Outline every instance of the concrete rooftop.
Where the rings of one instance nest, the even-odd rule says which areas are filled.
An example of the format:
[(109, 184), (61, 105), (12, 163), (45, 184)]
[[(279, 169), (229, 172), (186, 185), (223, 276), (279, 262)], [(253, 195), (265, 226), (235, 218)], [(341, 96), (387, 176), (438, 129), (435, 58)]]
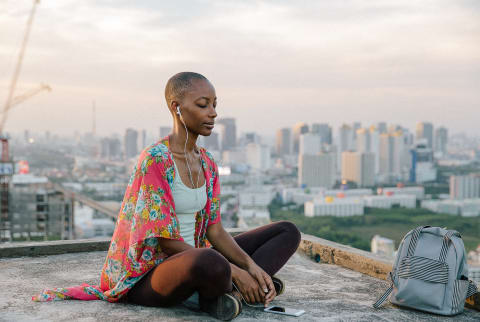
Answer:
[[(182, 306), (167, 309), (163, 308), (152, 308), (126, 304), (110, 303), (99, 301), (62, 301), (42, 303), (32, 302), (30, 297), (44, 288), (63, 287), (88, 283), (98, 283), (101, 269), (106, 255), (105, 251), (88, 252), (53, 255), (36, 257), (0, 258), (0, 321), (130, 321), (216, 321), (207, 314), (194, 312)], [(375, 310), (370, 306), (387, 287), (387, 282), (336, 265), (316, 263), (298, 251), (278, 274), (286, 283), (286, 292), (276, 299), (273, 304), (302, 309), (307, 312), (299, 318), (289, 317), (265, 312), (244, 306), (243, 313), (234, 321), (250, 321), (254, 320), (275, 321), (430, 321), (452, 321), (452, 318), (444, 317), (398, 308), (388, 304), (379, 310)], [(480, 321), (480, 312), (465, 308), (465, 314), (454, 317), (455, 321)]]

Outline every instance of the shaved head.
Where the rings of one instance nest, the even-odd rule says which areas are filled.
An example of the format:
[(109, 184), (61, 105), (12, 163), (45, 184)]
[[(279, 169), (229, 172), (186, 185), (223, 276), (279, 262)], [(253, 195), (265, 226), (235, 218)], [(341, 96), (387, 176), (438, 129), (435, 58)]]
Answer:
[(197, 73), (191, 72), (181, 72), (172, 76), (168, 81), (165, 88), (165, 98), (169, 108), (173, 100), (179, 102), (184, 98), (185, 94), (192, 86), (192, 80), (204, 80), (208, 81), (208, 79), (202, 75)]

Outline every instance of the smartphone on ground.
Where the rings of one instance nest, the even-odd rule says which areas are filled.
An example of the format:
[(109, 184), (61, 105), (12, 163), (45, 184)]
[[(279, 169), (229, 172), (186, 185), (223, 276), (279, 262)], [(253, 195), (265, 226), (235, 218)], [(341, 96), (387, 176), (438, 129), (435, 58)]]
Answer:
[(282, 307), (278, 306), (271, 306), (264, 309), (265, 312), (275, 313), (280, 314), (292, 316), (300, 316), (306, 312), (304, 310), (300, 310), (289, 308)]

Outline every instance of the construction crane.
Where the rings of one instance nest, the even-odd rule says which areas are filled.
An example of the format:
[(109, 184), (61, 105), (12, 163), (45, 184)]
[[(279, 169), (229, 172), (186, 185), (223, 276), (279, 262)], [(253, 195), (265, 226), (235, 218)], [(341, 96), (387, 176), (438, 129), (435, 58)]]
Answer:
[(0, 120), (0, 135), (3, 135), (3, 130), (5, 123), (7, 119), (8, 111), (12, 102), (16, 86), (20, 72), (25, 52), (33, 21), (37, 6), (40, 2), (40, 0), (34, 0), (34, 2), (27, 22), (27, 26), (26, 30), (21, 46), (18, 59), (11, 82), (9, 90), (6, 101), (4, 105), (2, 116)]
[(7, 231), (10, 239), (11, 239), (11, 232), (10, 230), (11, 222), (9, 214), (9, 189), (11, 176), (13, 175), (13, 163), (9, 155), (8, 137), (4, 133), (4, 127), (8, 117), (8, 113), (13, 103), (17, 102), (17, 104), (28, 97), (21, 96), (19, 100), (14, 99), (14, 95), (22, 64), (31, 29), (37, 6), (40, 2), (40, 0), (34, 0), (33, 5), (28, 18), (26, 30), (21, 46), (17, 62), (10, 85), (6, 101), (4, 105), (0, 121), (0, 141), (2, 146), (1, 150), (2, 154), (0, 160), (0, 242), (7, 238)]
[(50, 86), (42, 83), (38, 88), (32, 89), (28, 91), (21, 95), (15, 96), (9, 106), (9, 110), (11, 109), (15, 106), (21, 103), (31, 97), (45, 90), (49, 92), (52, 90)]

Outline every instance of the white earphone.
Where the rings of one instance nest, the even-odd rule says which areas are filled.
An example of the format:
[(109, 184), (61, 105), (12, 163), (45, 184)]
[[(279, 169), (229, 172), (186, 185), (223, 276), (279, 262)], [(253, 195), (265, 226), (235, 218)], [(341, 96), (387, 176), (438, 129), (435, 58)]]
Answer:
[(180, 111), (180, 107), (181, 106), (177, 105), (177, 109), (176, 113), (179, 115), (181, 115)]

